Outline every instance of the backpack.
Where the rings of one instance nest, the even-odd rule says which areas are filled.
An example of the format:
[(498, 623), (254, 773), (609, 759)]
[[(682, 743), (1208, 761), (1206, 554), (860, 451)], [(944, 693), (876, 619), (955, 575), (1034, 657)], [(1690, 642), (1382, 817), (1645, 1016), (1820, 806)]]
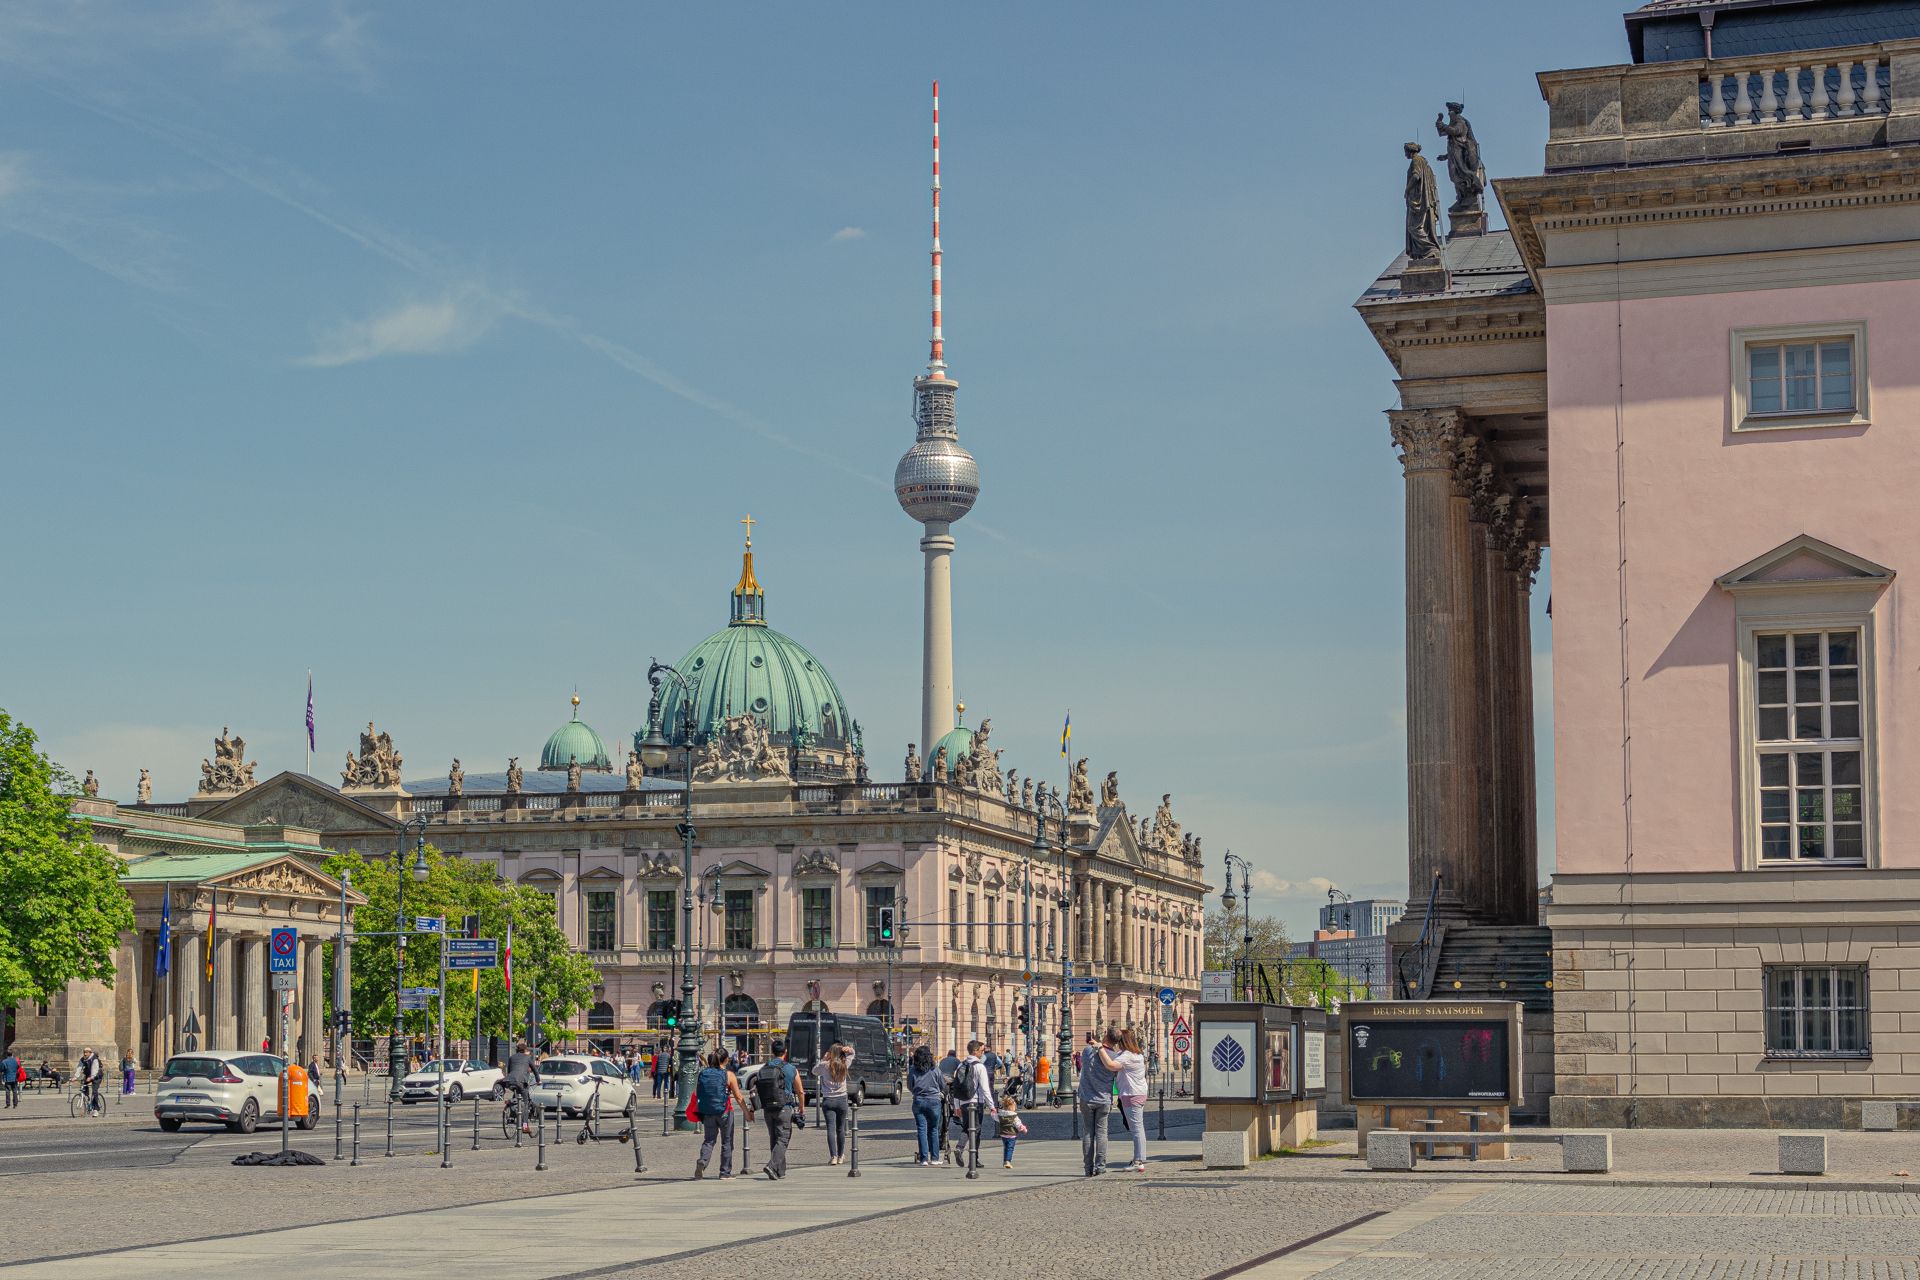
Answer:
[(956, 1106), (968, 1104), (973, 1100), (974, 1091), (973, 1066), (972, 1060), (963, 1060), (958, 1066), (952, 1076), (948, 1078), (947, 1085), (950, 1101)]
[(698, 1114), (704, 1118), (717, 1118), (725, 1113), (728, 1099), (727, 1074), (723, 1069), (707, 1067), (701, 1070), (696, 1083), (695, 1098)]
[(771, 1112), (791, 1104), (791, 1098), (786, 1085), (785, 1064), (776, 1059), (767, 1063), (755, 1072), (753, 1084), (760, 1109)]

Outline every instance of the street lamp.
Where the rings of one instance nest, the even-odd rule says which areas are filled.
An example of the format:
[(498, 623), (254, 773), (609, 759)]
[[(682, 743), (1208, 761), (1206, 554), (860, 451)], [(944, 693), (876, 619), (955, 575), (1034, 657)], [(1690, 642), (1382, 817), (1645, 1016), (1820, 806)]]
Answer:
[[(394, 1023), (389, 1045), (390, 1097), (398, 1101), (406, 1071), (406, 1062), (401, 1025), (404, 984), (404, 965), (407, 931), (405, 925), (404, 892), (407, 876), (401, 868), (403, 854), (397, 850), (393, 860), (396, 871), (396, 899), (395, 936), (396, 958)], [(402, 825), (402, 848), (407, 834), (418, 827), (415, 839), (416, 856), (412, 872), (415, 879), (423, 883), (429, 875), (424, 853), (428, 816), (422, 812), (411, 817)]]
[(1336, 886), (1329, 886), (1327, 893), (1330, 910), (1337, 902), (1346, 904), (1341, 913), (1341, 920), (1349, 936), (1346, 942), (1344, 963), (1342, 969), (1345, 980), (1348, 1000), (1352, 1000), (1352, 977), (1351, 970), (1354, 964), (1356, 935), (1353, 926), (1352, 895)]
[[(702, 952), (700, 963), (698, 985), (698, 999), (703, 1003), (705, 996), (705, 964), (711, 949), (708, 934), (709, 925), (718, 928), (718, 919), (724, 912), (721, 884), (722, 868), (717, 864), (706, 869), (701, 875), (699, 895), (701, 903), (710, 907), (709, 913), (702, 917), (701, 932)], [(723, 999), (716, 1009), (716, 1049), (724, 1037), (725, 1019)]]
[[(1067, 811), (1050, 786), (1042, 782), (1035, 795), (1036, 830), (1030, 851), (1043, 858), (1051, 849), (1046, 832), (1049, 813), (1056, 815), (1059, 825), (1058, 851), (1060, 887), (1058, 900), (1062, 915), (1060, 943), (1060, 1006), (1057, 1061), (1051, 1088), (1053, 1105), (1058, 1106), (1063, 1093), (1071, 1093), (1071, 1043), (1072, 1027), (1067, 975), (1071, 964), (1073, 927), (1071, 913), (1073, 878), (1068, 862)], [(1073, 1111), (1074, 1136), (1078, 1136), (1078, 1106)]]
[(643, 761), (656, 770), (668, 762), (670, 745), (662, 732), (661, 717), (664, 679), (681, 693), (681, 716), (680, 733), (684, 761), (682, 820), (676, 829), (683, 842), (683, 913), (681, 1009), (677, 1048), (678, 1070), (676, 1128), (688, 1132), (696, 1126), (684, 1116), (697, 1082), (700, 1034), (693, 1010), (695, 990), (691, 955), (694, 891), (692, 864), (693, 845), (696, 833), (692, 818), (693, 749), (696, 686), (672, 666), (653, 660), (647, 676), (652, 689), (647, 735), (638, 745)]
[[(1237, 901), (1244, 901), (1242, 966), (1245, 973), (1243, 999), (1252, 999), (1252, 972), (1250, 966), (1251, 930), (1250, 863), (1228, 850), (1226, 854), (1226, 878), (1221, 897), (1223, 907), (1231, 914)], [(1237, 900), (1233, 890), (1233, 871), (1237, 865), (1241, 873), (1240, 895)]]

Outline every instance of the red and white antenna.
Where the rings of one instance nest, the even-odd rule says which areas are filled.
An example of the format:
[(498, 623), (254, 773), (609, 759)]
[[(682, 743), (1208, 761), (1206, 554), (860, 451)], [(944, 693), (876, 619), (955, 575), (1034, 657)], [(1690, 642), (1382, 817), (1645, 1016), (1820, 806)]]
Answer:
[(932, 169), (931, 330), (929, 377), (945, 379), (944, 347), (942, 324), (941, 276), (942, 253), (940, 231), (940, 190), (939, 85), (936, 79), (932, 86), (933, 118)]

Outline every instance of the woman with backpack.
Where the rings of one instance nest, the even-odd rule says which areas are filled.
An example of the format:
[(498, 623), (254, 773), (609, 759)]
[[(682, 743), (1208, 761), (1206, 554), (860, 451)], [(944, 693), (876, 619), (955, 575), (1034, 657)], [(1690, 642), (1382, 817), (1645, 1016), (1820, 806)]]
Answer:
[(711, 1160), (716, 1139), (720, 1140), (720, 1179), (733, 1178), (732, 1165), (734, 1138), (731, 1111), (736, 1100), (743, 1111), (748, 1107), (734, 1071), (729, 1068), (729, 1053), (722, 1047), (711, 1052), (697, 1078), (693, 1102), (697, 1116), (703, 1128), (703, 1141), (694, 1172), (695, 1180), (703, 1178)]
[(851, 1104), (847, 1089), (853, 1052), (852, 1046), (837, 1042), (830, 1046), (815, 1068), (830, 1165), (840, 1165), (844, 1158), (845, 1138), (851, 1119)]
[(921, 1045), (914, 1048), (907, 1074), (907, 1083), (911, 1097), (918, 1149), (917, 1165), (931, 1167), (941, 1164), (940, 1132), (946, 1085), (929, 1047)]

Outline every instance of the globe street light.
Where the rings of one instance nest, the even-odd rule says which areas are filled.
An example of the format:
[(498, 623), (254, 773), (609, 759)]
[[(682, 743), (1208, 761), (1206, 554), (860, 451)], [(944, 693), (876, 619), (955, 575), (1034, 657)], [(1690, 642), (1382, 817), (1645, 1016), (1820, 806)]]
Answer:
[(692, 818), (693, 754), (696, 686), (672, 666), (653, 660), (647, 676), (652, 689), (647, 735), (636, 745), (649, 768), (663, 768), (669, 757), (670, 744), (661, 730), (663, 679), (681, 693), (680, 735), (683, 754), (683, 793), (682, 820), (676, 829), (683, 842), (683, 914), (681, 1008), (679, 1017), (676, 1128), (688, 1132), (696, 1127), (685, 1115), (697, 1082), (700, 1033), (693, 1010), (695, 992), (691, 950), (692, 944), (694, 888), (692, 865), (693, 845), (696, 833)]
[[(404, 892), (407, 876), (401, 868), (403, 853), (396, 851), (393, 861), (396, 871), (396, 913), (394, 927), (396, 954), (395, 993), (396, 1001), (393, 1028), (389, 1042), (390, 1097), (397, 1101), (400, 1097), (406, 1066), (402, 1029), (402, 1009), (404, 989), (404, 964), (407, 933), (404, 906)], [(423, 884), (429, 874), (424, 853), (428, 816), (422, 813), (409, 818), (402, 826), (402, 849), (406, 834), (419, 827), (415, 839), (416, 857), (411, 873)]]

